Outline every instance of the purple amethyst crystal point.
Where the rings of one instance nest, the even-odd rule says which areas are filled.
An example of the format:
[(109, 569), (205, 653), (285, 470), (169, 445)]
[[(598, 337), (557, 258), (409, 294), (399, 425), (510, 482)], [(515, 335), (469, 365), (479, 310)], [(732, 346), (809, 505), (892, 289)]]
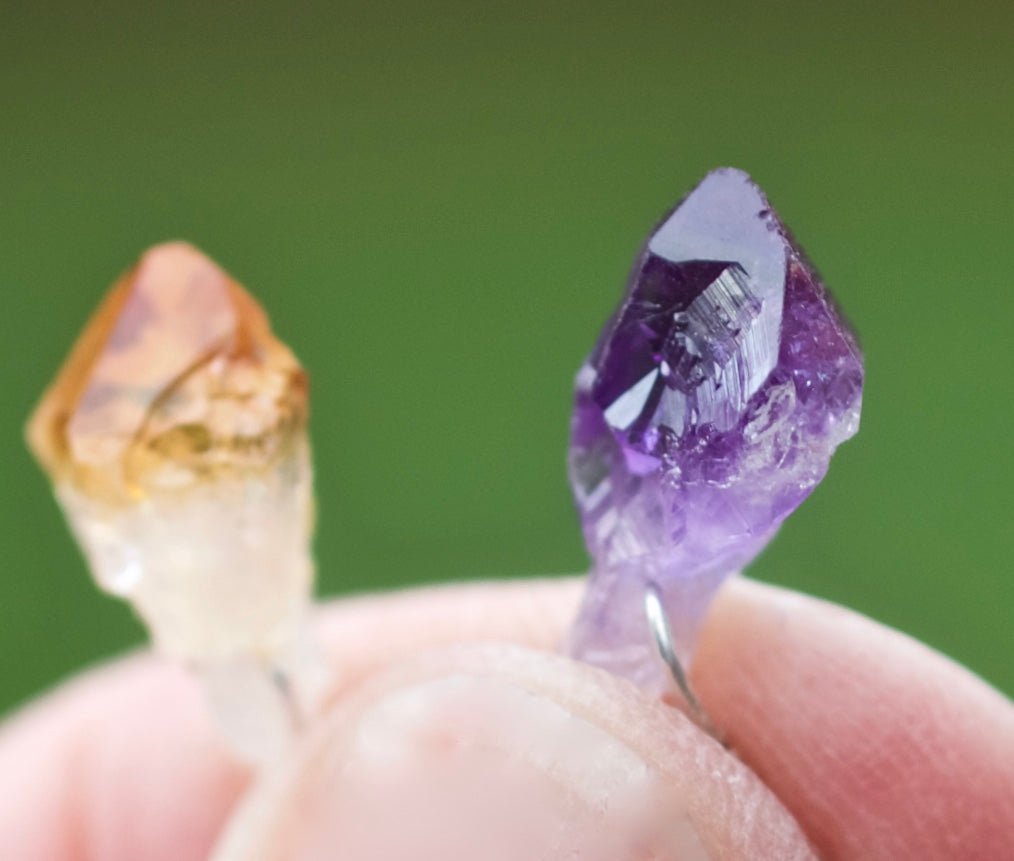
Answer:
[(824, 476), (835, 447), (858, 430), (863, 376), (862, 358), (855, 337), (828, 292), (760, 190), (744, 172), (728, 168), (712, 171), (654, 231), (638, 256), (621, 303), (577, 377), (569, 460), (570, 479), (594, 567), (586, 597), (569, 643), (571, 654), (648, 685), (665, 685), (668, 677), (646, 625), (643, 600), (649, 585), (660, 593), (681, 661), (690, 659), (701, 619), (721, 582), (753, 559)]

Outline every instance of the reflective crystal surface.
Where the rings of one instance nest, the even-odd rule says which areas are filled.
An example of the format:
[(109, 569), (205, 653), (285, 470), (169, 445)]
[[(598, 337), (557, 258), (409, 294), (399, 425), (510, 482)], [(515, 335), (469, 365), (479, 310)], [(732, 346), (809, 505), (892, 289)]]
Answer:
[(295, 356), (272, 334), (266, 315), (253, 298), (205, 255), (183, 242), (153, 247), (112, 289), (86, 327), (28, 424), (28, 443), (54, 483), (54, 489), (101, 588), (129, 599), (149, 626), (155, 643), (165, 652), (199, 665), (238, 660), (248, 654), (271, 655), (291, 641), (311, 588), (312, 478), (306, 431), (307, 379)]
[(690, 657), (701, 618), (721, 581), (750, 561), (824, 476), (835, 447), (858, 430), (863, 376), (862, 357), (855, 338), (827, 290), (757, 186), (742, 171), (721, 168), (709, 174), (653, 232), (637, 258), (621, 303), (577, 377), (569, 460), (570, 479), (594, 567), (584, 605), (570, 640), (571, 653), (647, 684), (659, 684), (664, 673), (644, 621), (643, 596), (648, 583), (658, 587), (683, 661)]
[(220, 268), (192, 246), (177, 242), (154, 247), (117, 282), (90, 320), (29, 422), (28, 444), (54, 480), (72, 483), (90, 496), (115, 504), (139, 499), (151, 491), (190, 487), (225, 473), (240, 474), (272, 467), (304, 430), (307, 410), (306, 376), (291, 352), (272, 335), (266, 315), (253, 298)]

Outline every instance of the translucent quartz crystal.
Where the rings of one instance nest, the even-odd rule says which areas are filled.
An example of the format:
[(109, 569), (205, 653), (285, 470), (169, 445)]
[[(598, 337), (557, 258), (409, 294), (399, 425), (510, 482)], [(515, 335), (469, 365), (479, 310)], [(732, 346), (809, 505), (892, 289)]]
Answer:
[(636, 260), (624, 298), (577, 377), (569, 462), (570, 479), (595, 569), (568, 648), (576, 656), (650, 686), (667, 686), (667, 674), (645, 620), (644, 597), (648, 587), (657, 591), (673, 632), (675, 651), (684, 664), (691, 657), (699, 624), (720, 583), (753, 559), (825, 474), (835, 447), (858, 430), (863, 376), (861, 353), (845, 319), (758, 187), (741, 170), (722, 169), (711, 172), (653, 232)]
[(280, 744), (298, 710), (312, 707), (319, 680), (302, 628), (314, 578), (310, 546), (313, 515), (312, 478), (306, 427), (308, 404), (306, 375), (289, 349), (273, 336), (265, 313), (243, 289), (209, 259), (188, 244), (175, 243), (154, 247), (117, 283), (95, 313), (28, 424), (28, 444), (53, 481), (57, 497), (101, 587), (132, 602), (149, 627), (157, 649), (199, 670), (237, 743), (253, 758)]

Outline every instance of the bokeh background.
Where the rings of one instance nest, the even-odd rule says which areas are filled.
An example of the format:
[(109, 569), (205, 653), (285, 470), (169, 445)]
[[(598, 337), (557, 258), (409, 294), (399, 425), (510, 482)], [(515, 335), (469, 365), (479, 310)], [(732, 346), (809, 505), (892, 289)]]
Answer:
[(79, 668), (139, 643), (143, 633), (124, 606), (96, 593), (21, 437), (21, 424), (103, 290), (148, 244), (188, 237), (258, 294), (312, 373), (320, 514), (320, 588), (327, 596), (429, 581), (574, 572), (586, 563), (563, 472), (572, 376), (616, 300), (633, 255), (653, 221), (711, 167), (730, 163), (751, 170), (814, 259), (862, 334), (869, 378), (861, 434), (838, 453), (828, 478), (752, 570), (756, 576), (840, 601), (924, 639), (1014, 694), (1011, 569), (1014, 271), (1014, 60), (1011, 4), (849, 4), (510, 2), (173, 3), (5, 3), (0, 38), (0, 344), (3, 372), (0, 435), (5, 454), (0, 496), (0, 709), (7, 709)]

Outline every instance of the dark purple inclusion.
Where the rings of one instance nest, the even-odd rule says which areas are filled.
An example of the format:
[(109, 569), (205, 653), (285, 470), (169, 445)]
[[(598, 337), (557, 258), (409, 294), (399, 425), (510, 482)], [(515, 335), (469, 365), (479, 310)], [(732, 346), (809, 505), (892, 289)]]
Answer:
[(577, 377), (569, 463), (570, 477), (589, 550), (595, 561), (588, 593), (570, 643), (573, 654), (643, 681), (655, 679), (660, 668), (648, 636), (641, 603), (648, 583), (659, 589), (683, 658), (692, 652), (697, 626), (720, 582), (749, 562), (823, 477), (835, 447), (858, 430), (863, 375), (862, 358), (854, 336), (828, 292), (758, 188), (745, 173), (731, 168), (712, 171), (652, 233), (634, 265), (624, 298)]

